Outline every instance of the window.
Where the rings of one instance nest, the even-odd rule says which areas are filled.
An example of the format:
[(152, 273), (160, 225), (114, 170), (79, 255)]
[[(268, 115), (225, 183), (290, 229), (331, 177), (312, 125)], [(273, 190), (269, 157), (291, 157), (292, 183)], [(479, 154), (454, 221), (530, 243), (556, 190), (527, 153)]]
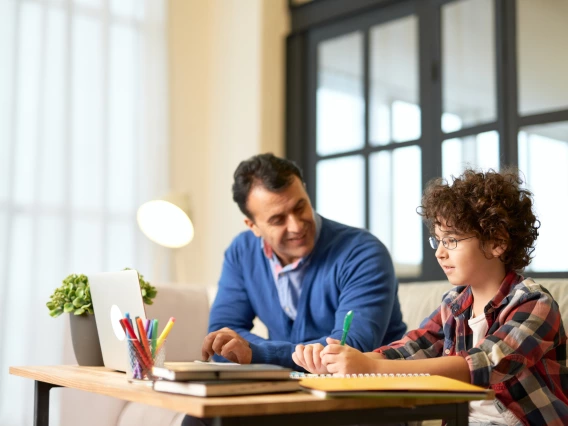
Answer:
[(429, 180), (442, 176), (449, 179), (462, 173), (465, 167), (500, 170), (503, 166), (518, 166), (535, 198), (535, 208), (542, 222), (534, 260), (529, 269), (531, 276), (568, 276), (560, 244), (566, 237), (561, 216), (568, 193), (568, 179), (563, 171), (567, 159), (568, 81), (565, 77), (568, 61), (568, 52), (562, 45), (567, 36), (568, 4), (562, 0), (545, 0), (545, 7), (530, 0), (439, 0), (428, 2), (417, 0), (346, 2), (340, 4), (323, 0), (298, 6), (291, 2), (292, 32), (288, 40), (288, 95), (287, 155), (303, 167), (309, 191), (320, 214), (348, 224), (367, 228), (381, 239), (391, 253), (400, 281), (444, 279), (424, 236), (425, 230), (416, 211), (423, 188)]
[(0, 424), (30, 424), (33, 393), (26, 383), (7, 374), (9, 365), (62, 363), (64, 318), (52, 319), (45, 305), (50, 295), (68, 274), (135, 268), (152, 278), (154, 247), (138, 231), (134, 215), (139, 204), (159, 194), (166, 188), (167, 133), (164, 112), (166, 106), (164, 1), (89, 0), (10, 0), (0, 2), (0, 172), (0, 331), (6, 344), (0, 346)]

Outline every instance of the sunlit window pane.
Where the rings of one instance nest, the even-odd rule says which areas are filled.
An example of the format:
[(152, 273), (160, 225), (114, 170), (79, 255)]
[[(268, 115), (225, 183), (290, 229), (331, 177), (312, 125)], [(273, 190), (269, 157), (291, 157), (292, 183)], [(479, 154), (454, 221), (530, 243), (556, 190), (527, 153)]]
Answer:
[(89, 208), (101, 207), (103, 203), (103, 135), (103, 108), (102, 101), (103, 85), (102, 42), (101, 24), (92, 19), (83, 17), (75, 17), (74, 22), (72, 96), (73, 122), (72, 131), (72, 159), (71, 168), (72, 172), (71, 187), (72, 203), (74, 207)]
[[(22, 307), (34, 308), (29, 304), (29, 296), (32, 290), (33, 266), (32, 252), (29, 248), (33, 245), (33, 221), (31, 215), (27, 214), (13, 216), (12, 226), (10, 230), (11, 236), (8, 257), (9, 266), (7, 280), (5, 284), (9, 297), (10, 303), (3, 304), (3, 319), (9, 322), (14, 318), (18, 318), (18, 322), (12, 322), (13, 327), (3, 327), (3, 339), (9, 342), (15, 342), (19, 344), (6, 344), (0, 345), (0, 358), (6, 366), (28, 364), (33, 360), (39, 361), (33, 352), (29, 350), (31, 338), (22, 340), (21, 333), (29, 327), (33, 327), (30, 323), (31, 315), (22, 315)], [(10, 375), (5, 375), (0, 382), (0, 393), (2, 397), (0, 405), (4, 419), (15, 419), (20, 418), (27, 404), (23, 397), (15, 398), (6, 398), (10, 395), (24, 396), (27, 384)]]
[(568, 50), (565, 45), (568, 38), (568, 2), (564, 0), (517, 0), (517, 46), (519, 101), (519, 111), (523, 115), (568, 108)]
[(317, 163), (316, 171), (317, 175), (317, 191), (316, 210), (322, 215), (330, 219), (352, 226), (365, 227), (365, 203), (364, 160), (362, 156), (350, 156), (341, 158), (321, 161)]
[(113, 149), (109, 151), (108, 172), (109, 176), (107, 189), (109, 210), (113, 212), (128, 212), (135, 208), (135, 164), (136, 160), (135, 125), (135, 104), (137, 97), (136, 88), (139, 82), (135, 79), (137, 65), (136, 42), (134, 30), (126, 27), (114, 26), (111, 32), (111, 39), (110, 50), (111, 54), (109, 84), (109, 96), (113, 97), (113, 101), (109, 106), (109, 142)]
[(38, 107), (37, 96), (39, 89), (41, 62), (41, 9), (37, 3), (24, 3), (21, 7), (21, 22), (19, 34), (20, 43), (18, 48), (21, 53), (19, 56), (17, 88), (19, 95), (19, 101), (17, 107), (16, 133), (14, 175), (14, 198), (17, 204), (32, 204), (34, 196), (34, 188), (37, 171), (35, 167), (36, 163), (38, 143)]
[(467, 137), (450, 139), (444, 141), (442, 145), (442, 157), (443, 177), (451, 182), (451, 177), (461, 175), (465, 168), (490, 169), (499, 170), (499, 137), (497, 131), (490, 131)]
[(318, 74), (316, 132), (316, 150), (319, 155), (328, 155), (362, 148), (364, 144), (364, 107), (362, 73), (362, 33), (353, 33), (322, 42), (318, 47)]
[(420, 109), (417, 105), (400, 101), (395, 101), (392, 105), (392, 134), (394, 142), (403, 142), (417, 139), (420, 137), (421, 131), (420, 127), (421, 115)]
[(417, 145), (388, 151), (382, 151), (371, 155), (370, 162), (371, 173), (370, 180), (370, 229), (387, 247), (393, 259), (397, 276), (402, 277), (418, 276), (421, 272), (422, 256), (422, 224), (420, 216), (416, 212), (416, 208), (420, 205), (421, 195), (421, 150)]
[(537, 216), (541, 222), (534, 258), (528, 269), (532, 271), (565, 271), (567, 266), (565, 245), (568, 238), (568, 228), (566, 224), (566, 213), (568, 209), (568, 168), (568, 122), (525, 127), (520, 131), (518, 140), (519, 158), (519, 167), (526, 179), (527, 188), (533, 192)]
[(93, 8), (100, 8), (102, 4), (101, 2), (105, 0), (72, 0), (79, 6), (85, 6)]
[[(72, 224), (71, 229), (71, 257), (69, 267), (71, 271), (76, 271), (80, 273), (103, 271), (103, 257), (104, 252), (103, 247), (103, 225), (101, 220), (75, 219)], [(89, 244), (88, 250), (84, 245)]]
[[(105, 252), (105, 270), (116, 271), (124, 269), (126, 267), (136, 269), (134, 235), (135, 227), (134, 220), (130, 221), (111, 222), (107, 229), (107, 249)], [(149, 268), (144, 268), (143, 273)]]
[(136, 18), (144, 13), (139, 10), (142, 9), (143, 11), (145, 1), (133, 0), (110, 0), (110, 10), (112, 15), (128, 18)]
[(65, 101), (66, 97), (61, 95), (66, 92), (68, 82), (65, 68), (67, 59), (66, 40), (66, 28), (67, 22), (62, 9), (57, 8), (49, 10), (47, 18), (46, 48), (49, 53), (45, 58), (46, 63), (45, 70), (45, 81), (49, 82), (45, 87), (44, 110), (42, 146), (42, 156), (43, 160), (40, 165), (39, 197), (42, 204), (54, 206), (63, 204), (65, 195), (65, 178), (67, 174), (65, 146), (66, 140), (66, 127), (68, 120)]
[[(8, 223), (8, 214), (4, 211), (0, 209), (0, 239), (3, 243), (0, 246), (0, 271), (6, 271), (7, 257), (7, 252), (8, 248), (4, 242), (8, 241), (8, 234), (9, 230)], [(4, 294), (7, 290), (4, 286), (0, 286), (0, 300), (6, 300)]]
[[(445, 4), (442, 8), (442, 57), (443, 71), (442, 75), (443, 113), (452, 113), (459, 117), (463, 126), (467, 127), (477, 124), (496, 120), (495, 44), (494, 0), (463, 0)], [(444, 133), (458, 129), (443, 128)]]
[(42, 294), (48, 293), (49, 295), (53, 291), (54, 283), (59, 283), (69, 271), (67, 269), (67, 263), (68, 259), (63, 254), (66, 253), (66, 233), (65, 220), (62, 216), (48, 215), (43, 215), (38, 218), (37, 250), (41, 253), (53, 253), (56, 255), (50, 256), (39, 256), (36, 265), (37, 270), (41, 272), (41, 276), (47, 278), (36, 284), (42, 290)]
[(442, 113), (442, 130), (447, 133), (448, 133), (460, 130), (463, 126), (462, 120), (458, 115), (450, 113)]
[(421, 115), (419, 105), (418, 66), (418, 19), (414, 16), (408, 16), (400, 19), (373, 27), (370, 31), (370, 109), (369, 120), (371, 144), (375, 146), (382, 145), (392, 142), (401, 142), (418, 139), (421, 134)]
[[(0, 67), (0, 202), (5, 201), (8, 197), (9, 189), (11, 180), (9, 174), (11, 169), (9, 167), (12, 161), (11, 154), (12, 137), (13, 125), (12, 120), (13, 100), (15, 69), (15, 65), (11, 61)], [(5, 58), (14, 58), (15, 44), (16, 5), (12, 2), (0, 1), (0, 16), (6, 17), (0, 27), (0, 51)]]

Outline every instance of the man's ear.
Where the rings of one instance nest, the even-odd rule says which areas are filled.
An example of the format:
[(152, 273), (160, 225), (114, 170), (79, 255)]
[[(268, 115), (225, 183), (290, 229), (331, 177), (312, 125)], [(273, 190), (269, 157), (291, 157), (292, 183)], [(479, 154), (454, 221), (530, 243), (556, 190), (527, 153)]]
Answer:
[(253, 232), (256, 237), (260, 237), (261, 236), (257, 226), (255, 224), (250, 218), (246, 217), (245, 216), (244, 222), (247, 227)]

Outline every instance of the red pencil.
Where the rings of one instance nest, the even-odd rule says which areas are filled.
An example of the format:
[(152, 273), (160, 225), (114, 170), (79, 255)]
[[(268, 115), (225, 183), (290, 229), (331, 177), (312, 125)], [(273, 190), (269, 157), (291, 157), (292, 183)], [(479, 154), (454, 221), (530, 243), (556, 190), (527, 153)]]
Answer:
[(139, 360), (141, 364), (143, 364), (144, 368), (150, 370), (152, 366), (152, 362), (147, 358), (145, 351), (138, 340), (130, 322), (128, 319), (121, 319), (120, 321), (125, 327), (127, 331), (127, 335), (131, 340), (139, 356)]
[(146, 351), (146, 353), (151, 360), (152, 358), (151, 351), (148, 342), (147, 336), (145, 330), (144, 323), (143, 325), (142, 320), (140, 317), (136, 317), (136, 320), (141, 343)]

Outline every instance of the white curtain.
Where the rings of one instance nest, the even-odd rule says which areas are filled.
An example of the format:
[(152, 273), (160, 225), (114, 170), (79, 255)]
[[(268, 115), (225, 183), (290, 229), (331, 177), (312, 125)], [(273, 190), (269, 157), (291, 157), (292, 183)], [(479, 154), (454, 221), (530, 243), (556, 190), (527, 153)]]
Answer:
[(158, 249), (139, 232), (135, 219), (136, 208), (143, 202), (167, 190), (167, 163), (168, 157), (165, 10), (167, 0), (0, 0), (0, 418), (0, 425), (31, 425), (33, 414), (33, 381), (8, 375), (8, 366), (59, 364), (65, 361), (63, 339), (67, 318), (51, 318), (45, 305), (51, 293), (68, 274), (118, 270), (128, 267), (137, 269), (148, 278), (154, 278), (153, 261)]

